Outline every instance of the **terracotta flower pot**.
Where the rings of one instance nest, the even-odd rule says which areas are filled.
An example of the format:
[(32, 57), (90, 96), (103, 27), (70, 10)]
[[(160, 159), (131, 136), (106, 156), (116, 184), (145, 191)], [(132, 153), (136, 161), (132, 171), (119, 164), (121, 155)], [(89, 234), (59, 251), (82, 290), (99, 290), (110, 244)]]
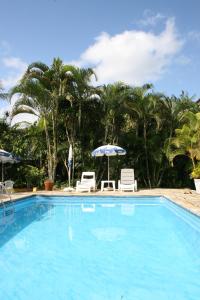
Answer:
[(52, 180), (48, 179), (44, 181), (45, 191), (52, 191), (53, 190), (53, 186), (54, 184)]

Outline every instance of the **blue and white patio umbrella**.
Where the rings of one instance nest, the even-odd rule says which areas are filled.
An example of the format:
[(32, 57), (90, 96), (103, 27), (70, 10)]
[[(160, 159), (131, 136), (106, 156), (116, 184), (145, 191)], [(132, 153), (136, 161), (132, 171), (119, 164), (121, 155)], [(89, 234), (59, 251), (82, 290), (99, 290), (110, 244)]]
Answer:
[(19, 158), (15, 157), (14, 155), (9, 152), (6, 151), (2, 149), (0, 149), (0, 162), (2, 165), (2, 183), (4, 180), (4, 174), (3, 165), (6, 163), (15, 163), (20, 161)]
[(118, 146), (114, 145), (108, 145), (110, 144), (102, 146), (101, 146), (94, 150), (93, 149), (92, 155), (93, 157), (97, 157), (106, 156), (108, 157), (108, 182), (109, 180), (109, 157), (111, 156), (124, 155), (126, 154), (126, 150)]

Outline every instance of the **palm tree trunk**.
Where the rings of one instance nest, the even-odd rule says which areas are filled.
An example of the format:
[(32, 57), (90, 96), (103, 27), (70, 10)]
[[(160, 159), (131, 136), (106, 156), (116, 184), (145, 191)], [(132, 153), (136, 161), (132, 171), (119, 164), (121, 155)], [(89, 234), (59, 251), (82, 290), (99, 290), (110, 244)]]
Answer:
[(57, 163), (57, 109), (56, 107), (56, 112), (53, 112), (52, 115), (53, 132), (53, 157), (52, 174), (52, 180), (54, 181), (55, 179)]
[(78, 122), (79, 130), (80, 132), (81, 124), (82, 110), (81, 99), (79, 99), (78, 114)]
[(145, 157), (146, 166), (147, 178), (150, 189), (152, 187), (151, 184), (150, 176), (149, 167), (148, 156), (147, 141), (146, 123), (145, 119), (144, 121), (143, 130), (144, 139), (144, 143)]
[(48, 171), (48, 175), (49, 179), (53, 180), (53, 171), (52, 173), (53, 167), (53, 161), (51, 149), (50, 139), (48, 130), (46, 120), (44, 117), (44, 125), (46, 138), (47, 150), (47, 157)]
[(193, 169), (195, 168), (195, 161), (193, 156), (191, 154), (191, 157)]

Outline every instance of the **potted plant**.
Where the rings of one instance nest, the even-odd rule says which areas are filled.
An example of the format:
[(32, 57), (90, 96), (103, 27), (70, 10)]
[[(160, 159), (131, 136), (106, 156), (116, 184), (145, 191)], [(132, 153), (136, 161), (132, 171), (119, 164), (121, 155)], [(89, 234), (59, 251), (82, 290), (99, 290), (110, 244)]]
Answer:
[(44, 181), (45, 191), (52, 191), (53, 190), (53, 186), (54, 184), (53, 180), (49, 179), (47, 179)]
[(196, 192), (200, 194), (200, 162), (195, 168), (194, 166), (193, 172), (192, 170), (191, 176), (194, 180), (195, 185), (196, 189)]

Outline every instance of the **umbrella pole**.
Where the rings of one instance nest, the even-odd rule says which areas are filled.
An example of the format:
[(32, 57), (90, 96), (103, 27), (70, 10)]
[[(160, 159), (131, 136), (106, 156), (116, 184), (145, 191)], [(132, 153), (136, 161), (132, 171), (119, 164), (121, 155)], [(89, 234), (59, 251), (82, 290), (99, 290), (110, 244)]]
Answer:
[(109, 180), (109, 155), (108, 157), (108, 182)]

